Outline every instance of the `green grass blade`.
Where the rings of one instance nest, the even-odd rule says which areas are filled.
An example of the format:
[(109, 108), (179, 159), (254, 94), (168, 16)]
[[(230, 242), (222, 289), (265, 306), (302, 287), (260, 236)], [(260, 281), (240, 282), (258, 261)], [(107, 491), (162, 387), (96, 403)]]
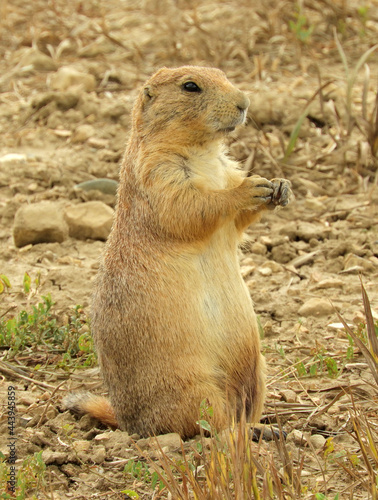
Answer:
[(320, 93), (329, 85), (334, 81), (332, 80), (328, 81), (319, 87), (307, 103), (302, 113), (298, 119), (292, 132), (291, 133), (288, 144), (286, 148), (284, 156), (282, 161), (285, 163), (293, 151), (298, 138), (299, 132), (304, 120), (306, 118), (311, 104), (319, 93)]

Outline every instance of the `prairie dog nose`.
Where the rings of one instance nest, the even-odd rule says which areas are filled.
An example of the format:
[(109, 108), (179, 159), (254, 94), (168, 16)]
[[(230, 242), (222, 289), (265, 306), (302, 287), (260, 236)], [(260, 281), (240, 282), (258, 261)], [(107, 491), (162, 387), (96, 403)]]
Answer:
[(249, 99), (248, 98), (241, 90), (238, 96), (237, 106), (241, 111), (245, 111), (248, 107), (250, 103)]

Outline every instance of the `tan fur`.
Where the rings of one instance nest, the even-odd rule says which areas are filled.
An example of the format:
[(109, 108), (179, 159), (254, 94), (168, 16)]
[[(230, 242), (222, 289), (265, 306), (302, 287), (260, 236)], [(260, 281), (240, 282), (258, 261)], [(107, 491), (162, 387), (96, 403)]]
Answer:
[(109, 400), (105, 397), (94, 395), (88, 392), (78, 392), (76, 393), (70, 393), (64, 398), (63, 403), (66, 408), (80, 415), (86, 414), (86, 413), (99, 420), (103, 423), (114, 429), (118, 428), (118, 423), (116, 420), (114, 412)]
[[(265, 363), (261, 355), (258, 328), (250, 296), (240, 274), (237, 252), (244, 228), (259, 217), (261, 211), (277, 204), (286, 204), (290, 188), (285, 180), (268, 181), (260, 177), (245, 178), (237, 164), (226, 156), (222, 141), (224, 134), (243, 122), (249, 102), (245, 94), (235, 88), (220, 70), (187, 66), (175, 69), (161, 69), (145, 85), (138, 96), (133, 112), (133, 126), (120, 173), (120, 182), (115, 220), (107, 245), (95, 288), (92, 315), (92, 328), (100, 365), (119, 427), (129, 432), (144, 435), (176, 432), (185, 438), (197, 434), (200, 403), (206, 398), (213, 407), (215, 424), (220, 428), (227, 426), (226, 404), (240, 412), (245, 404), (248, 421), (258, 421), (262, 411), (265, 393)], [(201, 88), (202, 92), (188, 92), (182, 86), (191, 80)]]

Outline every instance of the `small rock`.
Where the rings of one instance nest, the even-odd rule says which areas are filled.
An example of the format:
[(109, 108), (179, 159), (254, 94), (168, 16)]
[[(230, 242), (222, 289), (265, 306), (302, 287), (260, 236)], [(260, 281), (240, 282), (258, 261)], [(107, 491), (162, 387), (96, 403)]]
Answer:
[(63, 413), (60, 413), (54, 418), (46, 422), (46, 427), (56, 434), (57, 434), (62, 431), (63, 428), (68, 424), (75, 424), (76, 422), (75, 418), (71, 413), (67, 412)]
[(98, 434), (94, 437), (94, 441), (109, 441), (110, 438), (113, 431), (107, 431), (109, 432), (104, 432), (100, 434)]
[(117, 191), (118, 186), (118, 182), (114, 180), (105, 178), (102, 178), (86, 181), (76, 185), (74, 189), (81, 189), (85, 191), (89, 191), (94, 190), (100, 191), (105, 194), (115, 195)]
[(20, 396), (17, 403), (28, 407), (37, 402), (38, 398), (35, 394), (32, 394), (28, 392), (25, 392), (20, 395)]
[[(69, 477), (72, 477), (77, 476), (78, 473), (77, 466), (76, 466), (71, 463), (69, 463), (62, 465), (60, 468), (65, 475)], [(55, 493), (54, 494), (55, 496)]]
[(282, 397), (284, 401), (290, 403), (294, 403), (297, 401), (297, 397), (296, 393), (293, 390), (287, 389), (283, 390), (282, 389), (279, 393)]
[(272, 275), (273, 272), (271, 268), (269, 267), (260, 267), (258, 270), (259, 273), (263, 276), (268, 276)]
[(255, 242), (251, 247), (252, 254), (253, 253), (257, 255), (265, 255), (267, 252), (267, 247), (263, 244), (259, 242)]
[(83, 143), (86, 141), (95, 134), (95, 130), (93, 126), (86, 124), (82, 124), (77, 127), (74, 132), (71, 138), (71, 142), (74, 143)]
[(342, 289), (344, 286), (344, 282), (338, 279), (331, 278), (327, 278), (327, 279), (322, 280), (312, 286), (310, 289), (311, 290), (321, 289), (336, 288)]
[(312, 298), (307, 301), (299, 308), (298, 313), (299, 315), (304, 317), (313, 316), (317, 317), (330, 315), (335, 312), (334, 306), (326, 299), (318, 298)]
[(288, 236), (292, 240), (300, 240), (309, 241), (314, 238), (319, 240), (323, 240), (328, 237), (331, 230), (330, 228), (320, 223), (301, 222), (297, 224), (294, 222), (287, 224), (281, 228), (280, 233)]
[(63, 242), (68, 236), (68, 226), (64, 219), (61, 204), (45, 201), (43, 202), (21, 206), (16, 213), (13, 230), (14, 243), (18, 248), (26, 245), (47, 242)]
[(52, 419), (56, 417), (58, 413), (56, 409), (54, 407), (50, 407), (47, 411), (45, 415), (46, 419)]
[(311, 443), (315, 449), (319, 449), (323, 448), (326, 442), (326, 441), (325, 437), (319, 434), (313, 434), (315, 435), (311, 435), (309, 439)]
[(280, 245), (282, 245), (288, 242), (289, 240), (288, 236), (278, 236), (271, 238), (273, 237), (267, 236), (262, 236), (260, 239), (261, 243), (265, 246), (266, 246), (268, 250)]
[[(162, 448), (166, 447), (171, 451), (182, 448), (181, 447), (181, 443), (182, 441), (180, 435), (176, 433), (167, 433), (169, 434), (160, 435), (156, 437), (157, 440), (159, 444)], [(156, 446), (156, 442), (155, 438), (151, 438), (151, 443), (154, 448)]]
[(293, 260), (297, 255), (296, 251), (295, 250), (289, 243), (286, 243), (281, 245), (275, 246), (272, 249), (272, 256), (273, 260), (277, 262), (282, 264), (286, 264)]
[(93, 450), (89, 456), (90, 456), (90, 460), (97, 464), (103, 463), (105, 461), (106, 455), (106, 450), (104, 446), (100, 445), (99, 446), (95, 446)]
[[(54, 97), (55, 102), (58, 109), (63, 111), (67, 111), (75, 107), (78, 103), (80, 94), (77, 92), (66, 91), (68, 92), (57, 92)], [(67, 114), (66, 117), (67, 119)]]
[(302, 267), (304, 265), (308, 264), (313, 261), (315, 257), (318, 253), (318, 251), (314, 251), (312, 252), (306, 253), (294, 258), (290, 263), (290, 265), (296, 268)]
[(253, 273), (256, 268), (257, 267), (250, 265), (246, 265), (248, 266), (241, 266), (241, 274), (243, 278), (246, 278), (248, 276)]
[(342, 242), (337, 242), (337, 243), (334, 247), (329, 250), (328, 255), (329, 258), (333, 259), (341, 255), (343, 256), (348, 253), (351, 253), (353, 250), (353, 245), (351, 242), (347, 241), (340, 241)]
[(300, 431), (296, 429), (295, 429), (287, 435), (287, 442), (295, 442), (293, 443), (299, 446), (304, 446), (307, 442), (307, 441), (303, 433)]
[(71, 206), (65, 209), (65, 218), (68, 224), (70, 236), (79, 239), (83, 239), (106, 240), (110, 232), (113, 221), (113, 210), (105, 204), (99, 201), (92, 201)]
[(17, 165), (26, 163), (27, 159), (27, 156), (23, 154), (10, 153), (0, 157), (0, 167), (3, 168), (10, 168), (17, 164)]
[(42, 452), (42, 458), (43, 462), (47, 465), (52, 464), (61, 465), (68, 462), (68, 454), (64, 452), (60, 452), (52, 451), (51, 449), (47, 449)]
[[(341, 330), (345, 329), (345, 327), (343, 323), (342, 323), (336, 322), (338, 323), (331, 323), (327, 325), (327, 328), (331, 330)], [(352, 328), (353, 328), (353, 324), (351, 323), (347, 323), (348, 326)]]
[(241, 254), (240, 259), (241, 257), (241, 262), (242, 266), (255, 266), (255, 260), (253, 258), (249, 257), (247, 257), (243, 258)]
[(81, 431), (87, 432), (94, 428), (98, 422), (95, 418), (87, 414), (86, 414), (81, 417), (79, 422), (78, 425)]
[(368, 260), (353, 254), (349, 254), (345, 257), (344, 264), (344, 271), (347, 271), (351, 269), (356, 269), (356, 268), (363, 272), (364, 271), (368, 273), (374, 272), (375, 268), (374, 264), (370, 261)]
[(50, 85), (52, 89), (62, 91), (68, 90), (72, 87), (78, 87), (87, 92), (95, 91), (96, 85), (96, 80), (93, 75), (81, 72), (70, 66), (62, 67), (55, 73), (51, 76), (50, 81)]
[(34, 431), (30, 438), (29, 438), (32, 443), (38, 446), (48, 446), (52, 447), (52, 442), (47, 439), (43, 431)]
[(132, 439), (127, 432), (122, 431), (118, 429), (119, 430), (105, 432), (96, 436), (95, 441), (104, 446), (106, 452), (111, 456), (115, 456), (123, 458), (127, 458), (129, 456)]
[(142, 450), (149, 448), (158, 449), (160, 444), (160, 448), (165, 448), (169, 451), (173, 451), (181, 448), (181, 444), (182, 440), (178, 433), (167, 433), (169, 434), (160, 435), (155, 438), (155, 437), (145, 439), (141, 439), (136, 443)]
[(101, 149), (106, 148), (109, 146), (109, 142), (107, 139), (103, 139), (94, 137), (92, 137), (88, 139), (88, 145), (96, 149)]
[(265, 261), (262, 267), (264, 268), (268, 268), (274, 273), (278, 273), (283, 271), (284, 270), (283, 266), (276, 262), (271, 260), (267, 260), (269, 261)]
[(78, 103), (80, 95), (78, 92), (66, 91), (68, 92), (54, 92), (50, 91), (45, 93), (39, 93), (31, 99), (30, 103), (30, 107), (34, 110), (38, 110), (44, 107), (53, 102), (55, 103), (57, 109), (62, 111), (66, 111), (70, 109), (75, 107)]
[(89, 441), (85, 440), (77, 440), (79, 441), (74, 441), (72, 444), (72, 448), (77, 452), (87, 452), (90, 448), (91, 444)]

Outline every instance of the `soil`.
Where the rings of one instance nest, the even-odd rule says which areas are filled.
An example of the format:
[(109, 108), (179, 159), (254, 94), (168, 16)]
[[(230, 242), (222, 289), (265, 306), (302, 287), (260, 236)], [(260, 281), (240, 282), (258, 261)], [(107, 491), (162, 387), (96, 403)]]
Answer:
[[(241, 268), (264, 331), (263, 346), (268, 368), (268, 394), (265, 415), (279, 414), (287, 434), (297, 429), (306, 435), (332, 437), (335, 450), (362, 457), (360, 447), (350, 434), (352, 413), (356, 411), (366, 416), (376, 436), (378, 399), (371, 371), (356, 347), (352, 359), (347, 355), (350, 344), (338, 314), (356, 330), (365, 320), (361, 291), (361, 280), (370, 299), (374, 319), (378, 319), (378, 238), (377, 129), (372, 129), (378, 67), (377, 50), (368, 58), (369, 71), (361, 64), (353, 82), (353, 73), (362, 55), (376, 43), (378, 31), (378, 1), (372, 0), (364, 7), (359, 1), (303, 3), (302, 13), (293, 1), (219, 1), (162, 1), (52, 2), (15, 0), (0, 6), (0, 272), (11, 280), (12, 291), (1, 295), (1, 313), (13, 314), (38, 302), (40, 295), (52, 294), (55, 317), (63, 323), (77, 303), (89, 315), (91, 291), (104, 241), (67, 239), (61, 243), (43, 243), (15, 248), (12, 231), (15, 213), (21, 206), (45, 200), (61, 202), (63, 206), (98, 198), (114, 208), (115, 196), (77, 190), (76, 184), (101, 177), (116, 180), (130, 124), (130, 111), (138, 88), (158, 67), (188, 64), (212, 65), (223, 69), (234, 84), (249, 94), (251, 102), (248, 124), (227, 137), (231, 155), (254, 175), (289, 178), (296, 198), (288, 207), (268, 214), (248, 231), (248, 239), (240, 251)], [(46, 365), (40, 382), (17, 377), (18, 360), (6, 369), (2, 364), (1, 399), (5, 404), (9, 384), (15, 385), (18, 416), (18, 459), (42, 450), (47, 469), (47, 489), (33, 494), (38, 498), (129, 498), (121, 490), (135, 490), (141, 498), (152, 498), (152, 490), (146, 482), (122, 473), (127, 460), (142, 458), (132, 441), (149, 450), (147, 442), (118, 431), (111, 433), (86, 417), (79, 419), (61, 410), (60, 399), (69, 390), (81, 388), (101, 391), (101, 380), (96, 367), (71, 373)], [(297, 442), (295, 446), (306, 450), (307, 499), (315, 490), (342, 498), (369, 498), (361, 469), (356, 479), (340, 467), (321, 472), (314, 457), (323, 452)], [(40, 274), (40, 284), (36, 296), (22, 294), (22, 282), (25, 271), (34, 279)], [(60, 69), (68, 66), (85, 75), (69, 86)], [(332, 29), (336, 29), (350, 68), (348, 87), (342, 58)], [(300, 121), (301, 127), (290, 151), (290, 136)], [(2, 435), (7, 436), (5, 412), (0, 423)], [(6, 455), (6, 438), (1, 437), (0, 450)], [(266, 453), (274, 444), (264, 443), (259, 453)], [(168, 452), (178, 455), (178, 446), (167, 445)]]

